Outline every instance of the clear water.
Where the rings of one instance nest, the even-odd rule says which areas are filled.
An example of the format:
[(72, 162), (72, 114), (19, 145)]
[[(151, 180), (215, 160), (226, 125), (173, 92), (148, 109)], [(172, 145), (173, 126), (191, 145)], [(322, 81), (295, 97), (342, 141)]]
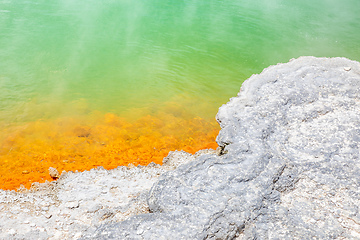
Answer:
[[(27, 124), (43, 121), (58, 121), (65, 118), (81, 119), (81, 124), (93, 128), (110, 113), (132, 124), (148, 115), (166, 122), (162, 116), (173, 116), (172, 122), (202, 118), (204, 125), (215, 123), (214, 117), (218, 108), (238, 92), (242, 82), (250, 76), (268, 66), (304, 55), (333, 57), (340, 56), (360, 61), (360, 0), (320, 0), (316, 1), (262, 0), (245, 1), (223, 0), (202, 1), (198, 0), (55, 0), (0, 0), (0, 126), (3, 130), (0, 139), (3, 148), (0, 154), (4, 159), (19, 159), (23, 148), (18, 147), (5, 142), (14, 131), (11, 127), (30, 128)], [(18, 157), (10, 156), (18, 148)], [(17, 134), (22, 138), (30, 132)], [(212, 128), (206, 127), (200, 131), (208, 131)], [(165, 135), (171, 136), (173, 132), (169, 131)], [(37, 131), (34, 126), (31, 134)], [(4, 167), (9, 164), (3, 160)]]
[(328, 56), (342, 56), (360, 61), (360, 2), (356, 0), (334, 1), (325, 0), (313, 1), (258, 0), (246, 1), (219, 0), (215, 1), (131, 0), (94, 0), (78, 1), (68, 0), (4, 1), (0, 2), (0, 82), (1, 92), (0, 99), (1, 121), (19, 121), (68, 114), (74, 103), (78, 103), (83, 111), (97, 110), (114, 112), (118, 114), (128, 114), (130, 108), (154, 108), (165, 101), (181, 96), (185, 96), (184, 109), (200, 101), (202, 109), (192, 106), (189, 110), (209, 117), (215, 114), (218, 107), (238, 92), (241, 82), (254, 73), (258, 73), (265, 67), (303, 55)]

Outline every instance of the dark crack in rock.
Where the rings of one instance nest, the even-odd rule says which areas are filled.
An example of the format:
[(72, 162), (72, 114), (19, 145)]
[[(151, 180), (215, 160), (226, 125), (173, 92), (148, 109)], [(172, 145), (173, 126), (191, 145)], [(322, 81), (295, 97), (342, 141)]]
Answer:
[(163, 174), (153, 186), (149, 194), (148, 201), (150, 213), (134, 216), (123, 222), (103, 225), (86, 235), (84, 239), (360, 239), (360, 162), (359, 158), (360, 134), (360, 63), (343, 58), (326, 58), (302, 57), (287, 63), (269, 67), (258, 75), (254, 75), (243, 83), (240, 93), (220, 108), (217, 118), (221, 128), (217, 141), (222, 151), (220, 156), (214, 154), (204, 155), (195, 160)]

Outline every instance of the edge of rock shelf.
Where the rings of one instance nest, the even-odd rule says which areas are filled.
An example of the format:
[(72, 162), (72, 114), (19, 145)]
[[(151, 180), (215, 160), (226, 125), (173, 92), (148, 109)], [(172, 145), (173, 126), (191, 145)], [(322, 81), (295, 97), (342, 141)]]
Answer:
[[(26, 193), (0, 191), (0, 237), (51, 239), (69, 238), (96, 239), (311, 239), (360, 239), (360, 127), (360, 63), (344, 58), (330, 58), (300, 57), (289, 62), (268, 67), (260, 74), (254, 75), (244, 82), (238, 95), (220, 108), (217, 117), (221, 130), (217, 138), (219, 152), (205, 150), (194, 155), (183, 152), (171, 152), (162, 166), (152, 164), (146, 167), (120, 168), (108, 171), (100, 168), (80, 173), (68, 173), (60, 177), (58, 181), (47, 185), (43, 192), (41, 183), (37, 191)], [(24, 207), (28, 203), (27, 214)]]

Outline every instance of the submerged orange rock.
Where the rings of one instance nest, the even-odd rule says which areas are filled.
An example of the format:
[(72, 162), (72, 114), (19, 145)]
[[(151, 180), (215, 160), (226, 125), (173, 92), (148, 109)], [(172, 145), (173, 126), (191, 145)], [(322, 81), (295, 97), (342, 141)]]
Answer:
[(57, 169), (59, 173), (63, 171), (83, 171), (102, 166), (107, 169), (112, 169), (118, 166), (131, 164), (138, 165), (146, 165), (152, 162), (160, 164), (169, 151), (182, 150), (193, 153), (201, 149), (211, 148), (215, 150), (217, 146), (215, 139), (220, 128), (215, 121), (210, 122), (200, 118), (178, 118), (171, 114), (164, 114), (153, 116), (148, 115), (133, 122), (128, 121), (110, 113), (92, 121), (73, 118), (61, 118), (53, 120), (39, 121), (21, 124), (14, 126), (2, 127), (0, 135), (0, 188), (7, 190), (16, 190), (22, 185), (29, 189), (33, 182), (43, 182), (53, 180), (48, 171), (50, 167)]

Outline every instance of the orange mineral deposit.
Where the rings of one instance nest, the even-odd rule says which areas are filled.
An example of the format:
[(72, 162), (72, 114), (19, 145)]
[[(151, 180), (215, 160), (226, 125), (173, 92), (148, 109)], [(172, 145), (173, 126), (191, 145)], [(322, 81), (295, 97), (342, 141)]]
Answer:
[(132, 164), (137, 165), (146, 165), (152, 162), (160, 164), (169, 151), (182, 150), (193, 153), (201, 149), (211, 148), (216, 149), (217, 145), (215, 141), (219, 128), (215, 121), (210, 122), (200, 118), (178, 118), (170, 114), (163, 114), (155, 116), (145, 116), (133, 122), (124, 119), (114, 114), (108, 113), (93, 121), (71, 118), (62, 118), (24, 123), (11, 126), (2, 127), (0, 135), (0, 189), (9, 190), (16, 190), (22, 185), (29, 189), (32, 183), (50, 181), (57, 179), (50, 176), (48, 168), (55, 169), (60, 173), (64, 171), (83, 171), (102, 166), (106, 169), (112, 169), (122, 165)]

